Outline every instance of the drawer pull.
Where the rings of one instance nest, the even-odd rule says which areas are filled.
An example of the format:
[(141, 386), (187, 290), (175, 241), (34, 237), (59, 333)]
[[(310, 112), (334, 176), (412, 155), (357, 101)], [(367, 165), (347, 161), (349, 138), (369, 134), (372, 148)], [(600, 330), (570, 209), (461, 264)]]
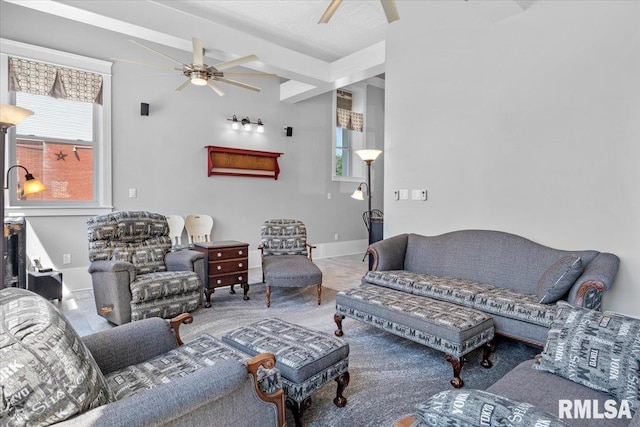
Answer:
[(221, 284), (222, 282), (219, 278), (217, 281), (217, 284)]
[(219, 251), (217, 254), (218, 257), (221, 257), (222, 255), (221, 251), (220, 253)]
[(238, 263), (238, 267), (241, 268), (243, 267), (243, 264), (242, 263)]
[(222, 266), (217, 266), (217, 270), (221, 270), (222, 268)]
[(239, 252), (239, 255), (242, 255), (243, 253), (243, 252), (241, 249)]
[(238, 280), (241, 281), (243, 280), (243, 277), (242, 276), (238, 276)]

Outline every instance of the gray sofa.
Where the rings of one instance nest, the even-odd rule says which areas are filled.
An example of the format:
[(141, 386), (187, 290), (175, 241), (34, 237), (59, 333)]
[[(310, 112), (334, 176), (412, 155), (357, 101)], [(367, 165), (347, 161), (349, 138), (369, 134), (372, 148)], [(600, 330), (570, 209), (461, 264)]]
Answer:
[(616, 313), (583, 309), (560, 303), (557, 316), (551, 327), (542, 353), (533, 360), (522, 362), (486, 390), (447, 390), (436, 394), (416, 406), (416, 415), (407, 416), (396, 422), (395, 427), (457, 426), (502, 425), (499, 419), (508, 418), (516, 425), (528, 426), (539, 425), (551, 426), (606, 427), (640, 427), (640, 319)]
[[(385, 305), (385, 301), (374, 301), (364, 309), (350, 295), (357, 295), (365, 287), (380, 286), (403, 292), (403, 297), (414, 304), (418, 300), (434, 299), (461, 305), (490, 314), (493, 319), (496, 333), (542, 347), (555, 314), (555, 302), (542, 304), (538, 288), (543, 279), (566, 286), (555, 299), (565, 300), (576, 306), (597, 309), (601, 307), (602, 294), (612, 286), (619, 266), (619, 258), (615, 255), (591, 250), (569, 251), (550, 248), (516, 235), (498, 231), (482, 230), (461, 230), (437, 236), (425, 236), (414, 234), (402, 234), (371, 244), (368, 251), (373, 257), (373, 271), (368, 272), (359, 288), (338, 293), (336, 300), (336, 317), (348, 316), (381, 328), (380, 322), (391, 309)], [(571, 271), (574, 277), (557, 267), (567, 259), (575, 259), (580, 267)], [(373, 316), (376, 321), (367, 321)], [(397, 325), (399, 329), (408, 325)], [(339, 333), (342, 325), (338, 323)]]
[(205, 334), (183, 345), (177, 332), (180, 323), (191, 323), (192, 316), (186, 313), (170, 321), (158, 318), (146, 319), (113, 328), (80, 338), (62, 314), (50, 302), (29, 291), (9, 287), (0, 291), (0, 314), (4, 327), (0, 329), (0, 365), (4, 368), (1, 380), (3, 403), (0, 407), (0, 425), (21, 426), (57, 424), (63, 426), (190, 426), (203, 425), (230, 426), (284, 426), (284, 395), (273, 355), (264, 353), (250, 359), (218, 340)]

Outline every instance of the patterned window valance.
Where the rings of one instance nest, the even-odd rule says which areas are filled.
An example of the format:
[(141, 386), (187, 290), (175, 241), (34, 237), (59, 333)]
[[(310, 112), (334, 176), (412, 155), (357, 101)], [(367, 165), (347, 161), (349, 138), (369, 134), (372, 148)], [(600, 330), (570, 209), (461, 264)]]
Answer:
[(102, 104), (102, 75), (75, 69), (62, 67), (36, 61), (18, 58), (9, 57), (9, 90), (49, 96), (75, 101), (88, 102)]
[(337, 126), (345, 128), (351, 130), (362, 132), (363, 130), (363, 114), (354, 112), (341, 108), (337, 108)]

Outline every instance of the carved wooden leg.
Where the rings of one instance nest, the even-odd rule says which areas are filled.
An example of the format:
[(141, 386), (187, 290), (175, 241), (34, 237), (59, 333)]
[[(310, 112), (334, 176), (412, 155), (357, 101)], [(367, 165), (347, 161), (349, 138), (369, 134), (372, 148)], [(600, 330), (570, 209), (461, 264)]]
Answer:
[(349, 372), (347, 371), (342, 374), (335, 379), (337, 383), (337, 388), (336, 397), (333, 401), (337, 407), (344, 407), (347, 403), (347, 399), (343, 395), (344, 390), (348, 386), (350, 378)]
[(309, 408), (311, 404), (311, 399), (312, 398), (308, 397), (301, 402), (298, 402), (288, 397), (287, 396), (286, 403), (287, 408), (291, 409), (293, 414), (296, 427), (302, 427), (302, 419), (305, 410)]
[(335, 332), (334, 332), (336, 336), (340, 337), (343, 336), (342, 324), (342, 320), (346, 317), (342, 315), (336, 313), (335, 315), (334, 313), (334, 320), (338, 328)]
[(268, 285), (266, 287), (266, 293), (267, 307), (270, 307), (270, 301), (271, 291), (271, 287), (272, 286)]
[(460, 388), (464, 385), (464, 381), (460, 377), (460, 373), (465, 361), (464, 357), (460, 357), (459, 359), (447, 354), (446, 356), (446, 360), (451, 363), (452, 367), (453, 367), (454, 375), (450, 382), (454, 388)]
[(243, 293), (243, 300), (249, 300), (250, 298), (248, 295), (249, 288), (249, 284), (247, 283), (245, 283), (240, 286), (242, 287), (244, 292)]
[(229, 293), (231, 294), (235, 294), (236, 292), (234, 288), (235, 285), (232, 284), (230, 287), (230, 289)]
[(211, 306), (211, 294), (216, 290), (207, 288), (203, 291), (205, 292), (206, 302), (204, 306), (206, 308), (210, 308)]
[(317, 299), (318, 305), (321, 305), (321, 298), (322, 290), (322, 286), (323, 285), (319, 284), (317, 286)]
[(483, 350), (483, 354), (481, 364), (481, 366), (488, 369), (492, 367), (493, 365), (492, 361), (489, 358), (491, 354), (495, 349), (495, 344), (493, 340), (484, 345)]

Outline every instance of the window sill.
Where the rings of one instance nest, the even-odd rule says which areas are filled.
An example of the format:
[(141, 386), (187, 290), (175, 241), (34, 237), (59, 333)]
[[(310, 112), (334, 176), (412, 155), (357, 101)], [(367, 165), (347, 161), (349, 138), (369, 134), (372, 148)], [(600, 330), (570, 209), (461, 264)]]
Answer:
[(113, 207), (58, 207), (45, 206), (41, 207), (5, 207), (5, 215), (8, 216), (40, 217), (53, 216), (93, 216), (100, 215), (112, 212)]
[(357, 183), (365, 181), (365, 177), (352, 177), (336, 176), (332, 176), (332, 181), (337, 182), (355, 182)]

